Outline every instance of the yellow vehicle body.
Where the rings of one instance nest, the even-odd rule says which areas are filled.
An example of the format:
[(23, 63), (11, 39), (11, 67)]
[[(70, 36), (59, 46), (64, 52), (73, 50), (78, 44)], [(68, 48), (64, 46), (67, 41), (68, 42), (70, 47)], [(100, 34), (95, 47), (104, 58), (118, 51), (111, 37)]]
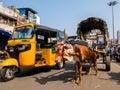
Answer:
[(37, 63), (35, 65), (36, 67), (41, 66), (47, 65), (48, 66), (52, 66), (56, 65), (55, 59), (56, 55), (56, 53), (53, 53), (51, 48), (47, 48), (45, 49), (41, 49), (37, 51), (40, 52), (44, 55), (42, 55), (43, 60), (41, 61), (37, 61)]
[(8, 41), (8, 45), (14, 46), (18, 44), (31, 44), (31, 49), (27, 51), (21, 52), (19, 54), (19, 60), (18, 61), (20, 62), (18, 62), (20, 66), (33, 66), (35, 63), (35, 56), (36, 48), (35, 41), (35, 37), (31, 39), (27, 39), (23, 40), (24, 39), (20, 40), (22, 39), (18, 40), (10, 40)]
[[(56, 57), (56, 53), (54, 52), (53, 51), (51, 47), (39, 48), (37, 48), (37, 44), (36, 37), (37, 37), (35, 33), (34, 33), (31, 38), (21, 38), (23, 39), (19, 38), (11, 39), (8, 41), (8, 45), (12, 47), (20, 46), (20, 44), (22, 48), (22, 45), (28, 45), (30, 46), (28, 50), (24, 50), (19, 52), (18, 57), (16, 57), (17, 55), (15, 56), (14, 54), (18, 53), (14, 51), (15, 52), (9, 52), (9, 53), (11, 57), (7, 58), (9, 59), (4, 60), (1, 65), (4, 66), (10, 66), (14, 65), (18, 67), (21, 66), (36, 66), (34, 67), (43, 66), (52, 66), (56, 65), (55, 59)], [(16, 31), (17, 31), (18, 28), (25, 27), (32, 27), (33, 31), (35, 26), (33, 25), (35, 24), (29, 23), (29, 24), (25, 24), (21, 25), (15, 27)], [(40, 53), (42, 54), (41, 59), (40, 57), (37, 61), (36, 58), (36, 53)], [(46, 31), (46, 32), (50, 32), (48, 31), (50, 30)], [(43, 30), (39, 31), (42, 32), (42, 31)], [(10, 54), (13, 53), (13, 55)], [(51, 32), (53, 32), (52, 30)], [(46, 42), (45, 44), (47, 44)], [(15, 57), (17, 58), (14, 58)]]
[(15, 65), (15, 66), (19, 67), (17, 60), (13, 58), (11, 58), (4, 60), (0, 65), (3, 66), (11, 66)]
[[(39, 25), (35, 25), (32, 23), (28, 23), (30, 24), (25, 24), (16, 26), (11, 38), (8, 41), (8, 43), (6, 47), (7, 54), (8, 58), (3, 61), (0, 65), (3, 68), (0, 71), (1, 76), (0, 74), (2, 80), (7, 81), (13, 79), (15, 77), (15, 73), (20, 71), (20, 67), (26, 67), (30, 66), (34, 67), (47, 66), (53, 66), (57, 65), (59, 69), (62, 68), (63, 68), (63, 62), (62, 63), (60, 62), (56, 63), (55, 61), (57, 53), (56, 52), (55, 44), (57, 43), (57, 39), (59, 41), (63, 39), (61, 38), (64, 38), (63, 32), (60, 31), (55, 29), (44, 26)], [(62, 61), (64, 60), (60, 60)]]

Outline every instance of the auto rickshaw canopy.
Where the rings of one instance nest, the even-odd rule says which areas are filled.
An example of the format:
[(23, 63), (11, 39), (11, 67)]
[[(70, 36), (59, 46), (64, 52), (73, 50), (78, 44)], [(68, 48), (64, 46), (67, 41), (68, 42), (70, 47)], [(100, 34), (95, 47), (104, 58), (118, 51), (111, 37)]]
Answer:
[(44, 34), (42, 35), (47, 34), (49, 34), (51, 38), (52, 37), (56, 37), (56, 34), (59, 33), (65, 33), (63, 31), (56, 29), (46, 26), (41, 25), (37, 25), (35, 26), (36, 28), (36, 33), (39, 34)]
[(35, 27), (36, 37), (37, 43), (41, 43), (39, 44), (44, 45), (50, 43), (56, 43), (64, 40), (65, 38), (65, 33), (66, 35), (65, 31), (63, 31), (56, 29), (46, 26), (40, 25), (36, 25)]

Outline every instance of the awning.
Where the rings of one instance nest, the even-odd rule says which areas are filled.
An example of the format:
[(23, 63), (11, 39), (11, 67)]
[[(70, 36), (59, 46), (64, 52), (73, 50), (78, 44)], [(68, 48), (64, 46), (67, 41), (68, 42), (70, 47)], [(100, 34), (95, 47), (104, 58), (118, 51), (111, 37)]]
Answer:
[(10, 37), (12, 35), (10, 33), (5, 31), (5, 30), (0, 29), (0, 33), (1, 33), (6, 36)]

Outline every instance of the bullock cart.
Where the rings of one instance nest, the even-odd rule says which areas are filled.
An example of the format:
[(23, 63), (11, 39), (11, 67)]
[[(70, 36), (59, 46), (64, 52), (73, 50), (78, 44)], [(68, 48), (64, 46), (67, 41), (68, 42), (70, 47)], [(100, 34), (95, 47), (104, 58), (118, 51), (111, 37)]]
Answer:
[(89, 17), (91, 18), (87, 18), (86, 20), (81, 21), (78, 25), (77, 32), (77, 36), (79, 36), (81, 40), (87, 41), (89, 44), (91, 49), (95, 50), (98, 54), (99, 58), (100, 61), (100, 58), (103, 62), (101, 63), (105, 64), (105, 69), (106, 71), (110, 71), (110, 57), (107, 53), (108, 43), (109, 39), (109, 35), (107, 25), (105, 21), (103, 19), (94, 17)]

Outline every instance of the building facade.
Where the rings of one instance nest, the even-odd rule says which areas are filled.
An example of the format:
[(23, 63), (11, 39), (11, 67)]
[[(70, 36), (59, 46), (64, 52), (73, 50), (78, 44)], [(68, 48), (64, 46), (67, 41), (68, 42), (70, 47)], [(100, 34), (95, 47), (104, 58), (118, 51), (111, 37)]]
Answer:
[(10, 8), (3, 6), (2, 2), (0, 2), (0, 28), (10, 33), (14, 32), (13, 31), (13, 29), (17, 21), (17, 19), (18, 13), (14, 10)]
[(5, 48), (5, 44), (6, 45), (8, 40), (12, 34), (15, 24), (16, 24), (17, 20), (18, 12), (17, 14), (16, 9), (14, 9), (11, 7), (8, 8), (8, 7), (3, 6), (2, 2), (0, 2), (0, 50), (3, 50)]
[(25, 22), (33, 22), (35, 24), (40, 24), (40, 17), (38, 16), (36, 11), (30, 8), (18, 8), (20, 15), (23, 15), (27, 21)]

